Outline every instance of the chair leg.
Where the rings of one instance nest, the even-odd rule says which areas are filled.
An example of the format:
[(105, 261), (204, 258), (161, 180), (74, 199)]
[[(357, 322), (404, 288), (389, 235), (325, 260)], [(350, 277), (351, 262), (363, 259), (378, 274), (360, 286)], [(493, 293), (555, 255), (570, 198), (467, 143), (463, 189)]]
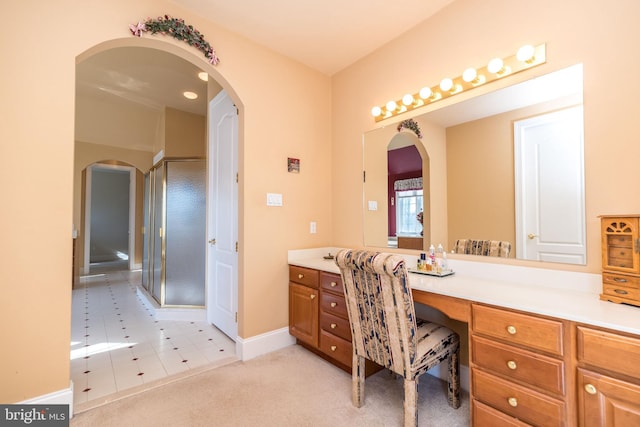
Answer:
[(404, 378), (404, 427), (413, 427), (417, 426), (418, 419), (417, 406), (417, 381)]
[(364, 402), (364, 392), (365, 370), (365, 358), (357, 355), (354, 350), (352, 358), (352, 402), (355, 407), (361, 407)]
[(459, 366), (459, 347), (455, 352), (451, 353), (448, 359), (448, 402), (451, 407), (455, 409), (459, 408), (461, 404), (460, 399), (460, 389)]

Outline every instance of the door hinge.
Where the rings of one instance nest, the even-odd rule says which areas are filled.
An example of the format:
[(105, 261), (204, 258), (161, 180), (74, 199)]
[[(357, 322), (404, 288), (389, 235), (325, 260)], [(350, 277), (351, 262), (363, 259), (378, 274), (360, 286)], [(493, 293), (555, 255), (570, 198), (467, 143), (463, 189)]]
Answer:
[(239, 175), (240, 174), (236, 173), (236, 183), (240, 182), (239, 181)]
[(235, 244), (235, 251), (238, 252), (238, 246), (239, 246), (237, 241)]
[(238, 320), (238, 314), (239, 313), (235, 312), (235, 321), (237, 324)]
[(366, 171), (363, 171), (363, 182), (367, 183), (366, 182)]

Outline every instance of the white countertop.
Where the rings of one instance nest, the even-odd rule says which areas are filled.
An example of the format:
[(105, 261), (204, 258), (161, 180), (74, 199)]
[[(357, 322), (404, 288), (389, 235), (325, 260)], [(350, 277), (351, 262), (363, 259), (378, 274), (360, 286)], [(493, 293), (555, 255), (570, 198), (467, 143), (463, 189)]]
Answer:
[[(454, 271), (454, 275), (443, 277), (435, 277), (413, 273), (409, 273), (411, 288), (424, 291), (487, 304), (548, 316), (640, 335), (640, 307), (636, 307), (599, 300), (601, 288), (601, 275), (535, 268), (455, 260), (450, 259), (449, 264)], [(323, 256), (336, 253), (340, 248), (325, 248), (289, 251), (289, 264), (340, 274), (334, 260), (324, 260)], [(408, 268), (413, 268), (417, 259), (416, 255), (402, 255)]]

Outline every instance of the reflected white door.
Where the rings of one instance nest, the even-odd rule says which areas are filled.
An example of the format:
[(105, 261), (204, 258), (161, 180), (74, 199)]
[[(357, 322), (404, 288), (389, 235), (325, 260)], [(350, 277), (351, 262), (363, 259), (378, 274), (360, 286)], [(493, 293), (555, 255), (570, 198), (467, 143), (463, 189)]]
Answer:
[(237, 109), (224, 90), (209, 103), (208, 186), (208, 216), (207, 231), (208, 235), (207, 268), (207, 320), (235, 341), (237, 337), (238, 275), (238, 192), (237, 174), (238, 166), (238, 120)]
[(523, 120), (514, 123), (516, 198), (516, 246), (517, 258), (555, 262), (581, 264), (586, 263), (583, 138), (583, 116), (582, 107), (578, 106)]

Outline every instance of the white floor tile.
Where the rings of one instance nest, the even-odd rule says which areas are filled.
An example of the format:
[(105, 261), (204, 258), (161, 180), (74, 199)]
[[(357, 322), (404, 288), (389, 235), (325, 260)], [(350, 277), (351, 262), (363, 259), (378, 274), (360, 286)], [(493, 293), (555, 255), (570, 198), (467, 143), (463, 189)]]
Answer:
[(203, 366), (234, 355), (235, 343), (214, 327), (204, 322), (190, 322), (156, 321), (137, 294), (136, 289), (140, 282), (141, 271), (107, 271), (81, 278), (80, 284), (72, 293), (71, 356), (71, 376), (74, 383), (74, 400), (76, 404), (83, 403), (134, 387)]

